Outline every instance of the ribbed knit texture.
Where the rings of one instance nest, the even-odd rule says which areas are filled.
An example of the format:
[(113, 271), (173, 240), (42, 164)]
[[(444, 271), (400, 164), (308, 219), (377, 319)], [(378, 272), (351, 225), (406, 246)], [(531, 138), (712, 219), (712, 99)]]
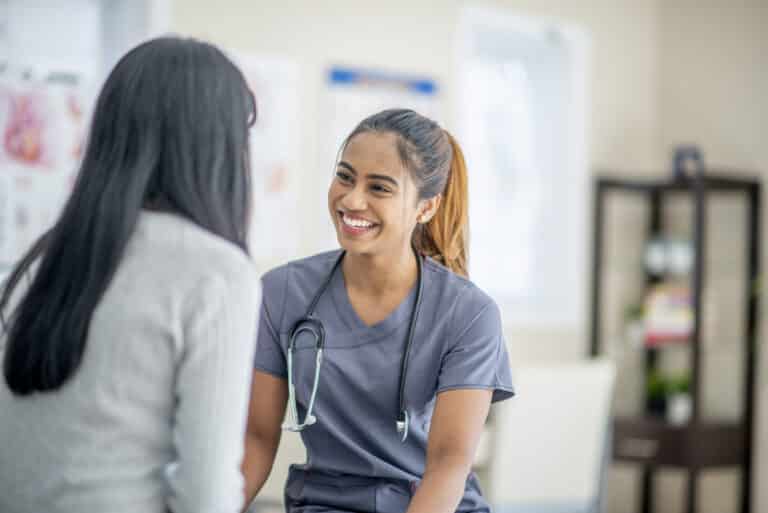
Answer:
[[(54, 392), (25, 397), (14, 397), (0, 378), (0, 513), (162, 513), (168, 508), (175, 513), (236, 513), (241, 507), (243, 482), (240, 470), (260, 295), (257, 275), (249, 260), (238, 248), (181, 218), (170, 214), (143, 212), (114, 279), (92, 317), (86, 350), (80, 368), (62, 388)], [(6, 341), (0, 335), (0, 358)]]

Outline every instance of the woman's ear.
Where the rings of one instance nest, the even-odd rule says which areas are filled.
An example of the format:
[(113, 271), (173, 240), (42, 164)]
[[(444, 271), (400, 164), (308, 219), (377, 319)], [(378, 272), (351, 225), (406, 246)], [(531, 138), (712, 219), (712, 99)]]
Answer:
[(427, 199), (424, 199), (419, 202), (417, 220), (418, 224), (425, 224), (429, 222), (436, 213), (439, 208), (442, 198), (442, 193)]

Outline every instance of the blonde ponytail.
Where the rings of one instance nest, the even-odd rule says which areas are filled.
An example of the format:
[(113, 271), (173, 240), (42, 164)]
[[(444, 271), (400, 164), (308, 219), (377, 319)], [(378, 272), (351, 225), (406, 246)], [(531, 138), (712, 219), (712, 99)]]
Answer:
[(440, 206), (431, 220), (414, 234), (414, 243), (418, 251), (437, 260), (455, 273), (464, 277), (468, 277), (468, 237), (469, 233), (468, 218), (468, 180), (465, 160), (460, 146), (451, 134), (444, 130), (451, 147), (452, 155), (449, 171)]

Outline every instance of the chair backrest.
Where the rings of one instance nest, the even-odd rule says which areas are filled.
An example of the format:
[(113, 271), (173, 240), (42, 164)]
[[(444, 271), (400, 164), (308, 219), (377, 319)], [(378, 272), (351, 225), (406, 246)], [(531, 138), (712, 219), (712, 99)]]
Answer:
[(583, 362), (532, 366), (515, 369), (517, 397), (497, 406), (493, 413), (493, 436), (490, 466), (489, 498), (496, 513), (575, 513), (599, 511), (610, 449), (611, 405), (616, 372), (614, 364), (606, 360), (596, 359)]

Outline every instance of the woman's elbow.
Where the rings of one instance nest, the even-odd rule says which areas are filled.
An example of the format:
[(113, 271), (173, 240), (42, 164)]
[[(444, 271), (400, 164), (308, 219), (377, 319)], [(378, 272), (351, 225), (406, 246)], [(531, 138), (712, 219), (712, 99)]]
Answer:
[(450, 447), (438, 448), (428, 457), (427, 466), (427, 473), (431, 470), (439, 470), (444, 471), (449, 470), (453, 473), (460, 473), (465, 476), (470, 473), (474, 462), (474, 451), (467, 449), (453, 446), (455, 447)]

